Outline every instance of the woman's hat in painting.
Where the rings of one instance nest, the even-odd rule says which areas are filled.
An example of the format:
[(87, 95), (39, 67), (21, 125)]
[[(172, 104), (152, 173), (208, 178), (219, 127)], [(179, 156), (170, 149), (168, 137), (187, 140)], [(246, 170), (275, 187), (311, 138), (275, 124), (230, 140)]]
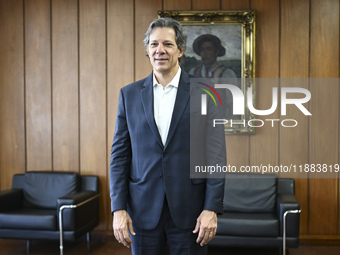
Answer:
[(209, 41), (213, 43), (218, 50), (219, 51), (218, 56), (219, 57), (224, 56), (226, 52), (226, 49), (222, 46), (221, 41), (217, 36), (210, 34), (205, 34), (196, 38), (193, 43), (193, 51), (198, 55), (200, 55), (200, 48), (203, 43)]

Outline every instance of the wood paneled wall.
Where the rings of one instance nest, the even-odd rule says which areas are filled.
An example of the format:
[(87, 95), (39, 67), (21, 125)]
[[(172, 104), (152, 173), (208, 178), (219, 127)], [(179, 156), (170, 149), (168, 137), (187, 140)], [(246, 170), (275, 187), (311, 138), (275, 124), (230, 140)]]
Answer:
[[(147, 25), (157, 16), (157, 10), (205, 10), (228, 9), (255, 9), (257, 13), (257, 78), (339, 78), (339, 0), (331, 0), (137, 0), (0, 0), (0, 190), (10, 189), (13, 174), (33, 170), (66, 171), (70, 170), (85, 174), (96, 174), (101, 178), (100, 229), (111, 231), (108, 169), (110, 150), (115, 121), (119, 89), (123, 86), (148, 75), (151, 70), (142, 42)], [(293, 129), (265, 126), (257, 130), (257, 135), (227, 136), (229, 164), (238, 166), (267, 164), (280, 165), (314, 163), (339, 164), (339, 85), (336, 79), (334, 84), (323, 86), (307, 83), (298, 85), (311, 90), (312, 98), (308, 106), (313, 115), (310, 119), (300, 115), (298, 110), (289, 112), (290, 116), (298, 120), (299, 126)], [(301, 222), (301, 239), (340, 239), (339, 200), (339, 184), (338, 175), (330, 179), (316, 179), (304, 175), (296, 180), (296, 193), (302, 207)], [(267, 87), (257, 87), (258, 109), (266, 108), (271, 102), (262, 99), (271, 99), (271, 89)], [(271, 117), (280, 118), (276, 112)], [(291, 86), (284, 83), (280, 86)]]

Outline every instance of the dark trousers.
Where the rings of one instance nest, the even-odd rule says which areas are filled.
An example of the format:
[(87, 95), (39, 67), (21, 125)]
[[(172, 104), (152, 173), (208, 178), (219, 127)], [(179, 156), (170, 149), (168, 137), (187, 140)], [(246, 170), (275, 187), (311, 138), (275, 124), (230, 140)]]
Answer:
[(171, 255), (206, 255), (208, 250), (206, 246), (201, 247), (196, 241), (198, 234), (192, 234), (193, 229), (188, 230), (184, 230), (176, 227), (171, 217), (168, 205), (165, 198), (162, 214), (159, 222), (156, 228), (152, 230), (146, 230), (133, 226), (136, 234), (135, 236), (130, 235), (133, 242), (131, 249), (132, 249), (132, 255), (166, 255), (169, 251)]

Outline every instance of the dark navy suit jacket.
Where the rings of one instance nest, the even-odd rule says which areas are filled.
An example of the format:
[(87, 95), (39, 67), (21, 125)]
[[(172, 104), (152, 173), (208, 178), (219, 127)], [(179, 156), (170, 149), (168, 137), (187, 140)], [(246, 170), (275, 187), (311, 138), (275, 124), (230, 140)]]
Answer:
[[(112, 212), (121, 209), (127, 210), (134, 224), (139, 228), (152, 229), (157, 225), (161, 214), (165, 196), (167, 200), (172, 218), (177, 227), (185, 229), (194, 229), (197, 218), (204, 209), (222, 213), (223, 209), (224, 179), (211, 178), (190, 178), (190, 113), (190, 94), (194, 89), (190, 89), (190, 76), (182, 70), (171, 122), (166, 144), (163, 145), (154, 119), (153, 102), (153, 73), (144, 79), (123, 87), (120, 92), (117, 115), (115, 132), (112, 146), (110, 168), (110, 191)], [(214, 154), (203, 157), (213, 164), (226, 164), (224, 139), (214, 139), (215, 136), (208, 139), (201, 138), (208, 142), (212, 142), (214, 150), (221, 152), (220, 157)], [(205, 130), (208, 134), (212, 130)]]

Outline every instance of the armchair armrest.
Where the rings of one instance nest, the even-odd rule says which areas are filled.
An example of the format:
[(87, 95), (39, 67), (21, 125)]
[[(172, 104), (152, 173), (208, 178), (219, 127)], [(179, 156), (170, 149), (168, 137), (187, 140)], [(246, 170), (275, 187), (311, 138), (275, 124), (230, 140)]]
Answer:
[(22, 190), (20, 189), (10, 189), (12, 190), (8, 190), (2, 191), (0, 193), (0, 211), (5, 211), (13, 209), (20, 208), (22, 204)]
[[(68, 195), (57, 199), (58, 211), (58, 215), (60, 238), (60, 254), (63, 254), (63, 232), (65, 226), (65, 230), (74, 230), (76, 227), (91, 224), (94, 226), (98, 224), (98, 200), (99, 194), (93, 191), (83, 191), (78, 193)], [(65, 209), (72, 209), (70, 210), (63, 210)]]
[(75, 205), (85, 201), (86, 200), (97, 195), (94, 191), (84, 191), (72, 194), (71, 194), (61, 197), (57, 199), (58, 207), (58, 208), (63, 205), (70, 205), (74, 204)]
[(83, 191), (77, 193), (68, 195), (57, 199), (58, 217), (59, 222), (61, 221), (60, 217), (62, 213), (62, 224), (63, 222), (62, 228), (65, 230), (73, 230), (94, 221), (98, 221), (98, 195), (93, 191)]
[[(278, 217), (280, 220), (280, 232), (282, 236), (283, 234), (283, 230), (284, 216), (285, 212), (295, 210), (300, 210), (300, 205), (297, 200), (294, 194), (278, 194), (277, 199), (277, 211)], [(295, 214), (287, 214), (286, 217), (286, 224), (287, 222), (286, 229), (287, 237), (298, 237), (299, 235), (300, 215), (299, 213)]]

